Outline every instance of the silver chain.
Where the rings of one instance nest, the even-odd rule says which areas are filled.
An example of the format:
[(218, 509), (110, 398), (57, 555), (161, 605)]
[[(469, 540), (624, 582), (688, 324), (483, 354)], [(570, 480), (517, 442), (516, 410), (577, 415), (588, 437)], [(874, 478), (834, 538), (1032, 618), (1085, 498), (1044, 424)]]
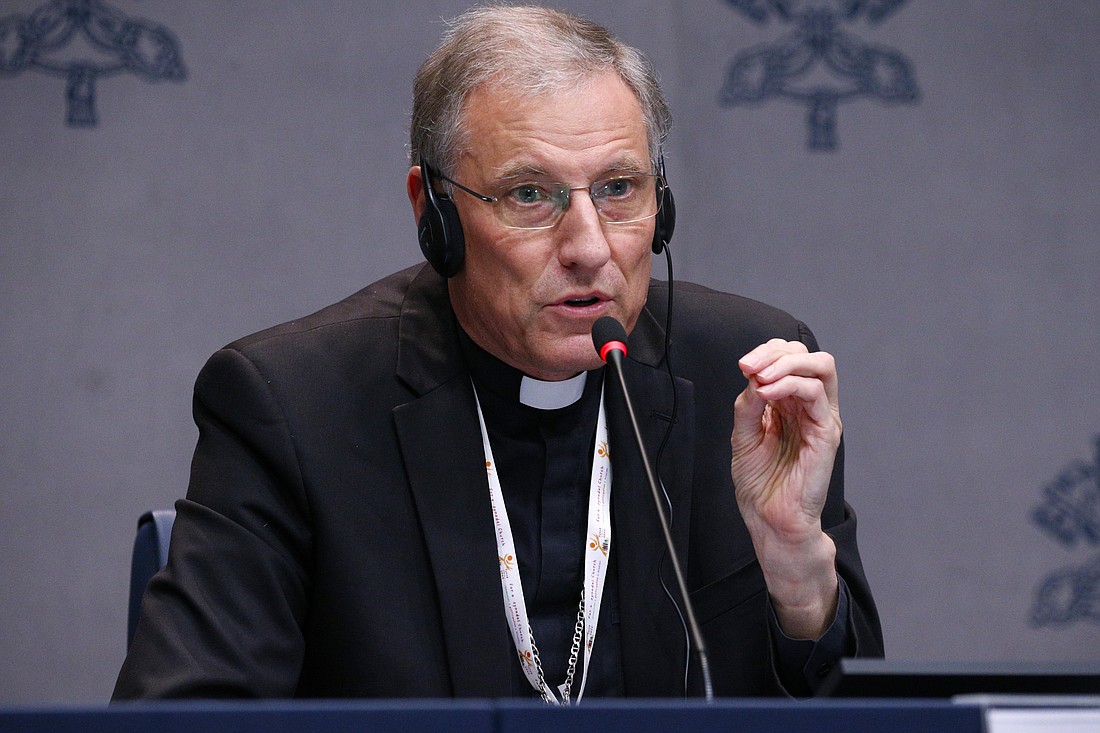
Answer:
[[(585, 614), (585, 606), (583, 592), (579, 605), (576, 625), (568, 663), (566, 679), (562, 686), (562, 704), (568, 705), (570, 701), (571, 691), (577, 665), (583, 634)], [(528, 634), (531, 641), (532, 655), (536, 670), (539, 688), (543, 701), (549, 704), (556, 704), (556, 700), (548, 691), (538, 649), (534, 639), (533, 631), (529, 624)]]

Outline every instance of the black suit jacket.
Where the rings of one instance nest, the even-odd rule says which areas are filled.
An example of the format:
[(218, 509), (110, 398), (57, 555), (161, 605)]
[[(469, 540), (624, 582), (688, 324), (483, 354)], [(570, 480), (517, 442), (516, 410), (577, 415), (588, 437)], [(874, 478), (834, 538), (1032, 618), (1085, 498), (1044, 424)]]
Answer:
[[(117, 682), (115, 698), (187, 696), (427, 697), (508, 695), (515, 656), (503, 609), (481, 442), (470, 379), (463, 361), (445, 282), (427, 267), (417, 267), (395, 274), (312, 316), (249, 336), (215, 353), (197, 378), (194, 407), (199, 433), (187, 498), (179, 502), (168, 566), (149, 584), (134, 640)], [(672, 505), (673, 528), (710, 654), (717, 695), (777, 694), (764, 581), (735, 501), (729, 470), (733, 400), (745, 385), (735, 361), (767, 338), (800, 339), (817, 348), (805, 326), (765, 304), (677, 282), (673, 356), (678, 396), (676, 422), (660, 468)], [(676, 611), (660, 585), (674, 586), (641, 463), (612, 380), (607, 381), (614, 482), (612, 507), (624, 691), (631, 696), (682, 696), (686, 639)], [(666, 284), (655, 282), (630, 344), (625, 374), (652, 455), (665, 432), (672, 406), (671, 384), (662, 366)], [(822, 522), (837, 543), (837, 568), (849, 590), (851, 653), (881, 655), (881, 631), (855, 546), (855, 520), (843, 500), (841, 454)]]

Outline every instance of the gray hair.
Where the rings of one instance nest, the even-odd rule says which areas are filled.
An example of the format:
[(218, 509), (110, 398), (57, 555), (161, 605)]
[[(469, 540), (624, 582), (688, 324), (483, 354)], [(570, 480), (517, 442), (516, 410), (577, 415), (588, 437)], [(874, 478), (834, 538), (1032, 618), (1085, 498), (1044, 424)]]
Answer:
[(422, 159), (446, 173), (452, 172), (467, 142), (461, 114), (466, 98), (479, 85), (490, 81), (511, 92), (532, 95), (551, 93), (575, 86), (599, 71), (614, 71), (639, 100), (647, 133), (650, 158), (655, 169), (671, 126), (671, 114), (651, 64), (638, 50), (619, 42), (606, 28), (594, 22), (560, 10), (530, 6), (489, 5), (472, 9), (450, 22), (439, 47), (421, 65), (414, 80), (410, 143), (410, 165), (418, 165)]

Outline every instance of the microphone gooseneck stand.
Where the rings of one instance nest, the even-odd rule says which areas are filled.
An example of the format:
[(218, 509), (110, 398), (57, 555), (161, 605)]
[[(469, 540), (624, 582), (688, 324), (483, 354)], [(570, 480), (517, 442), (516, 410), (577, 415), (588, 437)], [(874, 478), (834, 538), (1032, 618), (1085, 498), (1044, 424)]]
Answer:
[(622, 370), (622, 359), (626, 352), (626, 333), (622, 325), (612, 317), (604, 316), (594, 323), (592, 332), (594, 345), (603, 360), (611, 366), (618, 379), (637, 446), (645, 471), (683, 604), (683, 608), (693, 649), (698, 660), (704, 689), (704, 700), (708, 703), (713, 702), (713, 690), (706, 648), (693, 608), (680, 562), (672, 540), (669, 520), (661, 500), (657, 482), (647, 454)]

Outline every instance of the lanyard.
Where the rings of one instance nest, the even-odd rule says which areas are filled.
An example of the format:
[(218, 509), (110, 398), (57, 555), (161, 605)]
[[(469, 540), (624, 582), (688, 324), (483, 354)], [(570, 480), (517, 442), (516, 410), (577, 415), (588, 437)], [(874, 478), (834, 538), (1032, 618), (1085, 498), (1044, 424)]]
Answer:
[(578, 616), (578, 632), (571, 652), (568, 677), (558, 689), (559, 697), (554, 695), (544, 679), (526, 608), (515, 547), (499, 478), (479, 400), (477, 408), (482, 437), (496, 537), (502, 589), (506, 615), (521, 667), (528, 681), (547, 703), (568, 705), (580, 642), (583, 638), (583, 663), (580, 687), (576, 695), (577, 703), (582, 698), (596, 632), (609, 558), (611, 538), (610, 506), (611, 466), (603, 395), (601, 391), (589, 497), (588, 523), (584, 554), (585, 576)]

